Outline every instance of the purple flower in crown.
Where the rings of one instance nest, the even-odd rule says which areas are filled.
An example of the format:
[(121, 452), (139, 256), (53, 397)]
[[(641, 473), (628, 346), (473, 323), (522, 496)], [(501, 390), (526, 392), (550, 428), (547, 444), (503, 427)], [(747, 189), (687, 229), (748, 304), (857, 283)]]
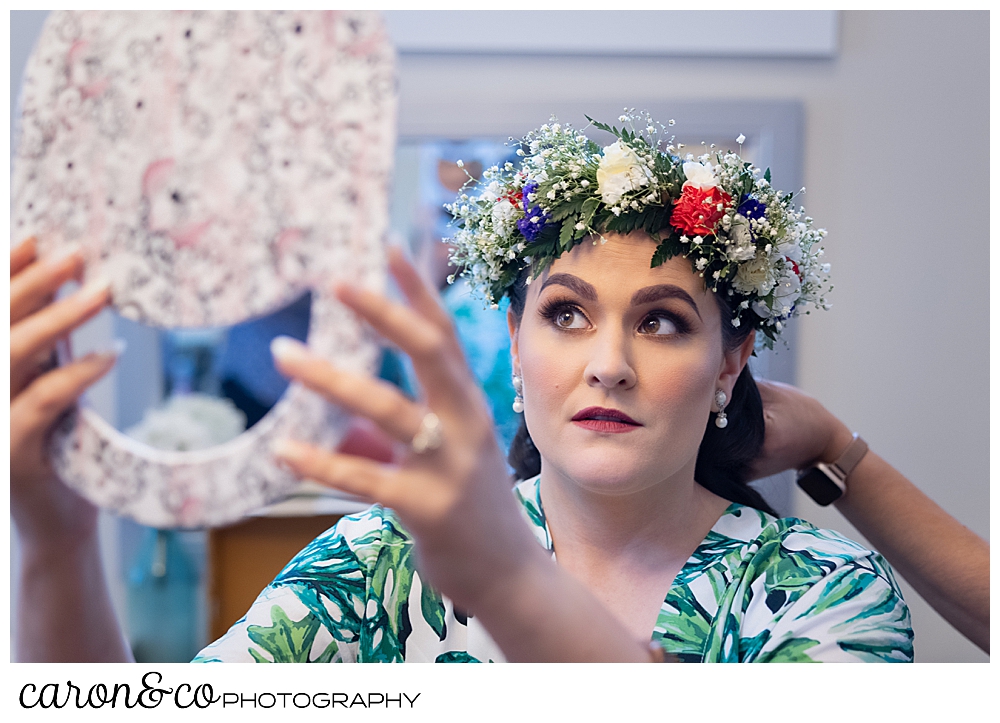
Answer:
[(534, 242), (544, 229), (546, 225), (547, 215), (543, 213), (539, 207), (535, 206), (530, 212), (529, 210), (530, 215), (517, 221), (516, 224), (518, 229), (524, 238), (529, 242)]
[(538, 182), (534, 180), (529, 180), (524, 185), (522, 191), (522, 202), (524, 210), (526, 214), (529, 212), (529, 195), (536, 193), (539, 186)]
[(528, 242), (534, 242), (538, 236), (544, 229), (549, 218), (539, 205), (530, 206), (529, 194), (534, 194), (537, 190), (539, 185), (537, 181), (532, 180), (525, 183), (522, 192), (522, 203), (525, 214), (524, 218), (518, 220), (516, 224), (519, 231)]
[(736, 212), (748, 219), (760, 219), (764, 217), (766, 212), (766, 206), (761, 202), (744, 194), (740, 204)]

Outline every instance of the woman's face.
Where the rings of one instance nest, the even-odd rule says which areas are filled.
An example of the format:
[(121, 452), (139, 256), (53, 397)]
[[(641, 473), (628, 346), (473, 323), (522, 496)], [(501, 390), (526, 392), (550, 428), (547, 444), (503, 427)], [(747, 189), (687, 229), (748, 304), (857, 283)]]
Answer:
[(723, 352), (720, 310), (687, 258), (677, 257), (658, 267), (649, 268), (655, 243), (642, 232), (625, 235), (607, 234), (606, 245), (581, 244), (555, 261), (545, 274), (530, 282), (523, 317), (516, 328), (511, 314), (513, 367), (522, 374), (525, 420), (541, 457), (543, 477), (555, 472), (585, 488), (608, 494), (627, 494), (672, 479), (692, 481), (697, 454), (717, 389), (722, 388), (728, 396), (752, 346), (751, 341), (736, 352)]

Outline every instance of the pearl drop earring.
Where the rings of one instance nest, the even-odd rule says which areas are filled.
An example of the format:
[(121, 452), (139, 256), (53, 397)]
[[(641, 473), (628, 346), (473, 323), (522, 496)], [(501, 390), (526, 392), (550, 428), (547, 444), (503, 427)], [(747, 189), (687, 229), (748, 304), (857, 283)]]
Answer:
[(524, 406), (524, 401), (522, 393), (523, 389), (523, 381), (521, 376), (516, 373), (512, 375), (512, 381), (515, 392), (515, 399), (512, 405), (512, 408), (514, 412), (519, 414), (523, 412)]
[(721, 429), (725, 428), (728, 424), (728, 420), (724, 410), (727, 399), (727, 395), (722, 389), (718, 389), (715, 394), (715, 401), (718, 411), (715, 422), (717, 427)]

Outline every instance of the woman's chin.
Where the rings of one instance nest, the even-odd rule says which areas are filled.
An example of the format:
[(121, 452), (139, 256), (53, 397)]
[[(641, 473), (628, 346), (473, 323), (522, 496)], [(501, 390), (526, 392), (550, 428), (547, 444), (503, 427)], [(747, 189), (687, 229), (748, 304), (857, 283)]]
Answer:
[(579, 450), (561, 459), (547, 460), (548, 464), (543, 463), (543, 473), (549, 467), (563, 478), (584, 489), (611, 494), (623, 494), (645, 488), (662, 478), (663, 461), (656, 462), (637, 459), (634, 451), (617, 453), (613, 450)]

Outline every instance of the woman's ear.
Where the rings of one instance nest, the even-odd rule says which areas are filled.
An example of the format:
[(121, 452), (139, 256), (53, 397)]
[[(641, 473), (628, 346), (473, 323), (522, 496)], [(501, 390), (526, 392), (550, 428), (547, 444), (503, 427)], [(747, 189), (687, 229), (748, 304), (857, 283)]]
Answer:
[(512, 364), (512, 369), (515, 374), (520, 374), (518, 338), (519, 324), (514, 312), (508, 307), (507, 314), (507, 321), (510, 338), (510, 349)]
[(728, 397), (732, 398), (732, 390), (740, 374), (747, 363), (750, 356), (753, 352), (756, 334), (751, 332), (740, 346), (733, 350), (724, 352), (723, 366), (718, 381), (717, 388), (723, 389)]

